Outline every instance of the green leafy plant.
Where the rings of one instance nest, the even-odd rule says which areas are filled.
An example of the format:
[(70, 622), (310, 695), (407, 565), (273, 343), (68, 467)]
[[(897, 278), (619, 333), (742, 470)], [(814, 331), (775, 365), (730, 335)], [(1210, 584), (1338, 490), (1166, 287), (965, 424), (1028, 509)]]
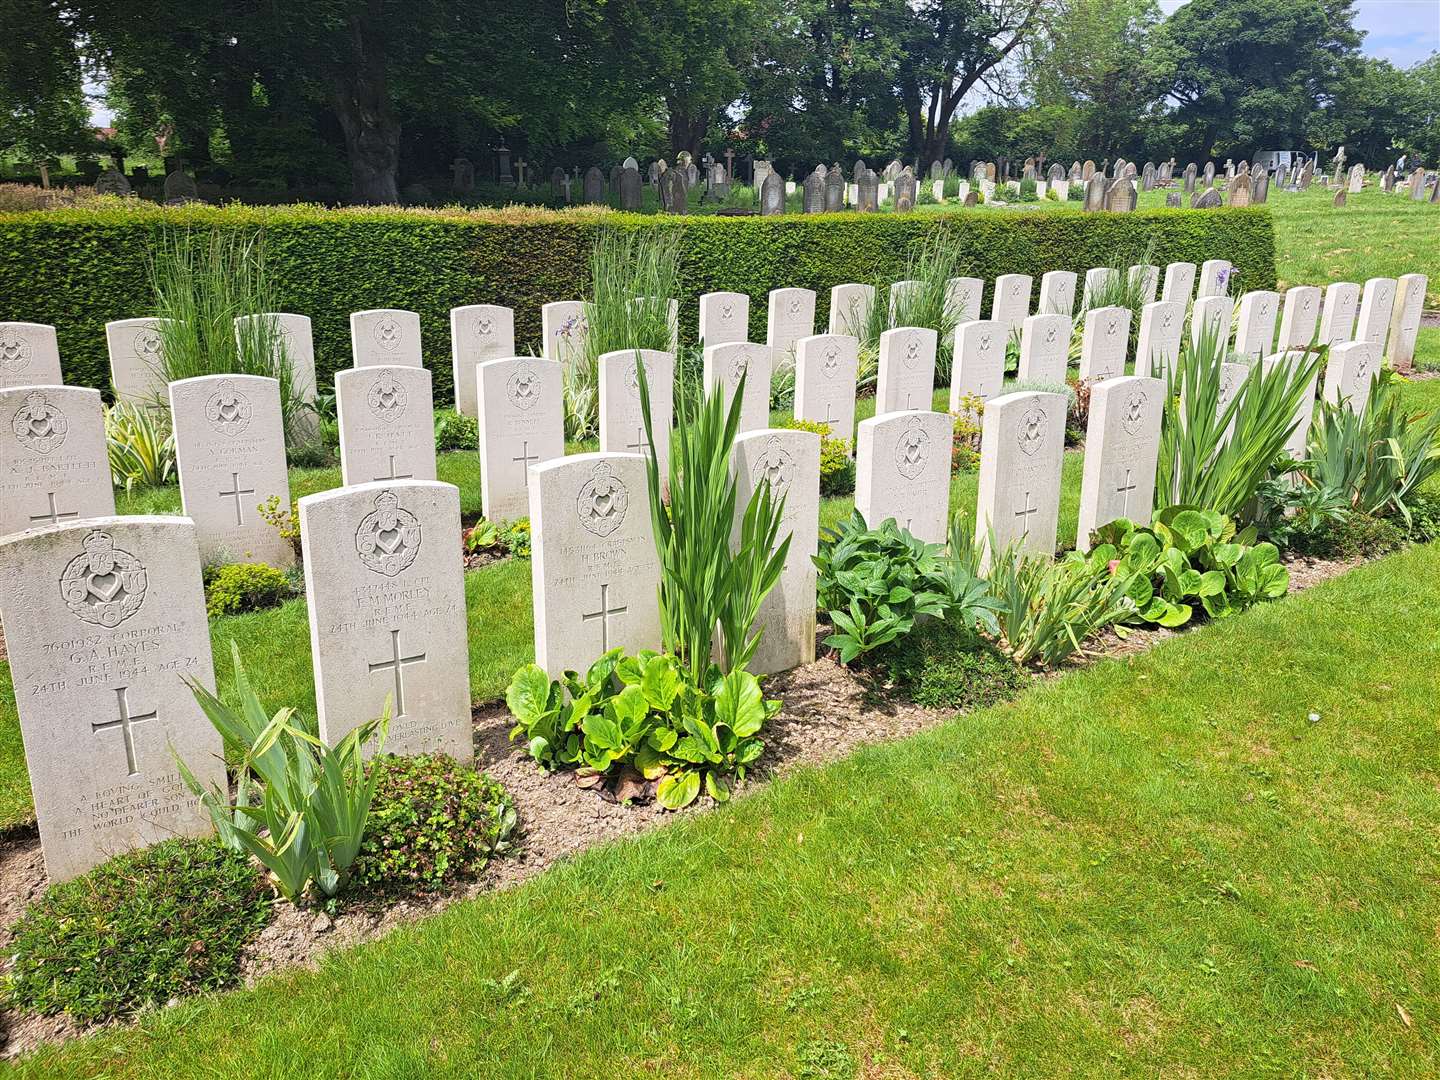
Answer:
[(175, 476), (176, 460), (174, 437), (169, 426), (168, 411), (140, 406), (126, 402), (119, 402), (105, 410), (105, 429), (109, 464), (113, 484), (130, 492), (139, 487), (160, 487), (170, 484)]
[(911, 633), (895, 640), (874, 654), (873, 666), (883, 671), (891, 683), (914, 702), (930, 708), (972, 710), (1008, 701), (1027, 685), (1030, 679), (1010, 658), (984, 638), (947, 620), (924, 622)]
[(925, 327), (937, 332), (936, 385), (948, 385), (955, 328), (962, 318), (979, 318), (979, 312), (958, 312), (950, 297), (950, 281), (961, 274), (960, 250), (946, 236), (925, 237), (910, 248), (901, 280), (914, 283), (895, 294), (887, 281), (876, 282), (874, 301), (865, 313), (865, 318), (853, 331), (859, 339), (858, 387), (873, 387), (877, 375), (880, 337), (887, 330), (899, 327)]
[(475, 877), (493, 857), (507, 850), (518, 821), (514, 805), (497, 782), (442, 753), (401, 757), (386, 755), (372, 759), (368, 770), (377, 780), (360, 850), (352, 866), (351, 887), (389, 894), (433, 891), (459, 879)]
[(855, 464), (849, 453), (849, 444), (847, 440), (832, 435), (830, 425), (825, 423), (791, 418), (778, 425), (784, 428), (811, 432), (821, 435), (820, 460), (820, 494), (825, 497), (853, 494), (855, 481)]
[(47, 1015), (65, 1011), (83, 1023), (121, 1017), (180, 996), (237, 985), (246, 948), (273, 915), (272, 897), (257, 866), (209, 838), (170, 840), (117, 857), (70, 881), (50, 886), (13, 927), (7, 952), (14, 957), (6, 988), (11, 1005)]
[(519, 558), (530, 558), (532, 551), (532, 533), (529, 517), (521, 517), (502, 523), (499, 527), (499, 536), (501, 544), (512, 555)]
[[(204, 788), (183, 761), (176, 760), (183, 780), (209, 812), (223, 843), (235, 850), (249, 853), (273, 873), (281, 892), (293, 903), (301, 902), (312, 883), (325, 897), (334, 897), (345, 885), (360, 847), (379, 774), (366, 772), (360, 750), (374, 737), (377, 753), (382, 752), (390, 721), (390, 702), (381, 717), (360, 724), (331, 748), (288, 707), (269, 717), (246, 675), (238, 646), (231, 644), (238, 709), (233, 709), (196, 681), (187, 682), (198, 703), (227, 744), (241, 753), (233, 802), (228, 790)], [(260, 791), (257, 798), (253, 777), (258, 779)]]
[(437, 409), (434, 414), (434, 431), (436, 448), (438, 452), (460, 451), (464, 450), (473, 451), (478, 448), (478, 420), (451, 409)]
[(290, 543), (298, 561), (302, 556), (301, 534), (298, 511), (298, 501), (292, 501), (288, 507), (283, 506), (279, 496), (274, 494), (257, 507), (259, 517), (276, 530), (280, 537)]
[(277, 606), (290, 596), (291, 588), (289, 578), (280, 570), (264, 564), (226, 564), (205, 567), (203, 578), (206, 595), (207, 614), (211, 617), (246, 613)]
[(482, 518), (463, 534), (463, 543), (465, 551), (470, 554), (488, 554), (496, 556), (508, 555), (518, 557), (529, 557), (531, 553), (531, 532), (528, 518), (519, 518), (497, 524)]
[(1048, 668), (1083, 650), (1085, 641), (1094, 633), (1129, 616), (1135, 605), (1129, 598), (1130, 578), (1111, 572), (1106, 552), (1092, 551), (1089, 556), (1073, 551), (1057, 561), (1047, 556), (1021, 556), (1013, 545), (996, 556), (989, 574), (989, 590), (998, 603), (997, 618), (1005, 649), (1018, 665), (1033, 663)]
[(978, 470), (980, 457), (980, 445), (984, 404), (983, 400), (973, 395), (965, 395), (961, 398), (959, 411), (952, 413), (954, 420), (952, 439), (952, 471), (974, 472)]

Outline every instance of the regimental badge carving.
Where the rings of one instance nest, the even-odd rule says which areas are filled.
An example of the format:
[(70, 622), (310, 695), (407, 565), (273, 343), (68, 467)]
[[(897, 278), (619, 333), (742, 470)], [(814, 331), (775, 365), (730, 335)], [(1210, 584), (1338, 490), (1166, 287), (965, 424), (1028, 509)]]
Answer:
[(12, 418), (12, 429), (17, 439), (25, 449), (46, 456), (63, 444), (68, 432), (68, 421), (63, 412), (40, 391), (34, 391), (27, 395), (22, 405)]
[(1310, 293), (1307, 293), (1302, 296), (1301, 311), (1307, 314), (1313, 306), (1314, 299), (1314, 295)]
[(82, 542), (83, 552), (71, 559), (62, 573), (59, 584), (62, 596), (71, 613), (83, 622), (113, 628), (136, 613), (143, 603), (147, 588), (147, 572), (142, 563), (132, 554), (115, 546), (112, 536), (97, 529), (88, 534)]
[(1028, 456), (1033, 456), (1044, 447), (1047, 439), (1047, 415), (1042, 407), (1034, 404), (1022, 415), (1017, 433), (1017, 443), (1020, 450)]
[(1058, 327), (1052, 323), (1047, 330), (1045, 340), (1046, 344), (1052, 346), (1056, 343), (1058, 332)]
[(733, 302), (725, 302), (720, 305), (719, 314), (722, 321), (727, 322), (732, 320), (734, 313), (734, 306)]
[(902, 356), (902, 360), (905, 367), (912, 370), (917, 366), (921, 351), (921, 343), (918, 335), (912, 334), (907, 337)]
[(802, 310), (802, 301), (800, 297), (796, 296), (790, 299), (788, 303), (789, 315), (793, 318), (798, 317)]
[(623, 382), (628, 393), (637, 400), (640, 398), (638, 366), (643, 364), (647, 383), (654, 385), (655, 374), (652, 362), (647, 358), (640, 356), (637, 364), (626, 363), (623, 367)]
[(991, 344), (993, 339), (993, 333), (990, 331), (985, 331), (980, 336), (980, 348), (982, 352), (989, 352), (991, 348)]
[(1163, 329), (1167, 331), (1171, 329), (1174, 319), (1174, 315), (1173, 310), (1168, 308), (1161, 314), (1161, 324)]
[(33, 356), (33, 346), (28, 334), (17, 326), (0, 324), (0, 370), (8, 374), (14, 374), (24, 371), (29, 365)]
[(152, 327), (146, 327), (137, 331), (133, 339), (133, 348), (137, 356), (147, 361), (157, 361), (161, 351), (161, 339), (158, 330)]
[(410, 512), (399, 506), (398, 497), (388, 488), (375, 497), (373, 509), (363, 517), (356, 531), (356, 551), (363, 565), (371, 571), (392, 579), (411, 565), (417, 557), (422, 543), (421, 527), (416, 517)]
[(1107, 325), (1106, 332), (1108, 337), (1113, 337), (1118, 333), (1119, 323), (1118, 317), (1112, 315), (1107, 321)]
[(507, 382), (507, 396), (514, 407), (527, 412), (541, 400), (541, 383), (539, 373), (529, 364), (518, 366), (511, 374)]
[(601, 462), (596, 467), (590, 479), (581, 487), (577, 499), (577, 514), (582, 525), (591, 533), (603, 538), (611, 536), (624, 522), (629, 503), (629, 492), (623, 482), (614, 475), (609, 462)]
[(476, 316), (473, 324), (475, 335), (480, 338), (487, 338), (491, 336), (495, 328), (493, 317), (487, 313), (481, 313)]
[(253, 407), (249, 399), (235, 389), (233, 381), (227, 379), (221, 381), (217, 389), (205, 402), (204, 414), (211, 427), (217, 432), (231, 438), (238, 436), (248, 428), (252, 417)]
[(405, 414), (408, 406), (408, 393), (402, 385), (397, 382), (391, 369), (386, 368), (379, 371), (366, 396), (367, 404), (373, 415), (387, 424), (393, 423)]
[(822, 354), (822, 373), (826, 378), (834, 379), (839, 371), (839, 359), (840, 349), (838, 345), (831, 344), (825, 348)]
[(1353, 381), (1359, 389), (1369, 377), (1370, 368), (1370, 350), (1360, 350), (1354, 369)]
[(372, 337), (378, 347), (383, 351), (389, 353), (396, 353), (404, 343), (404, 331), (399, 321), (394, 316), (384, 315), (376, 319), (372, 328)]
[(797, 467), (793, 456), (785, 446), (781, 438), (777, 436), (771, 436), (766, 442), (765, 447), (752, 468), (751, 478), (754, 485), (758, 488), (763, 481), (769, 481), (773, 497), (777, 499), (787, 494), (796, 472)]
[(1126, 432), (1132, 436), (1137, 436), (1143, 427), (1147, 400), (1147, 395), (1142, 391), (1134, 391), (1126, 399), (1124, 409), (1121, 416), (1122, 426)]
[(748, 353), (743, 350), (737, 350), (730, 360), (729, 368), (730, 382), (738, 384), (739, 380), (744, 376), (748, 368), (749, 358)]
[(923, 423), (918, 417), (909, 421), (897, 440), (895, 451), (895, 465), (903, 478), (914, 480), (923, 472), (931, 456), (931, 440), (928, 432), (924, 428)]

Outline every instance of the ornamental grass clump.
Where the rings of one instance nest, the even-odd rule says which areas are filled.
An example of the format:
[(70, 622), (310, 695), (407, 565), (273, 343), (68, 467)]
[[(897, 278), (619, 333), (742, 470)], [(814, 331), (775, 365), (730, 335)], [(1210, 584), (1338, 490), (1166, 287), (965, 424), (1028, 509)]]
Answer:
[(899, 327), (921, 327), (936, 330), (938, 345), (935, 385), (948, 385), (955, 328), (963, 318), (978, 318), (980, 314), (957, 311), (950, 295), (950, 281), (960, 274), (959, 249), (941, 233), (921, 241), (908, 253), (903, 280), (909, 283), (897, 292), (892, 284), (876, 283), (874, 300), (865, 311), (857, 313), (849, 331), (859, 338), (858, 387), (873, 387), (877, 376), (880, 336), (887, 330)]

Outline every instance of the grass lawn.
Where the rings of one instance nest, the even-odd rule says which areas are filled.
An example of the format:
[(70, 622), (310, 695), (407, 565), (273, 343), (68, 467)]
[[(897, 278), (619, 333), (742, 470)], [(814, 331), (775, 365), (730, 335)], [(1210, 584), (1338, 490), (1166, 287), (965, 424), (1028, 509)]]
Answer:
[(925, 1075), (1433, 1075), (1440, 1066), (1440, 965), (1433, 945), (1440, 898), (1433, 886), (1440, 808), (1434, 702), (1440, 691), (1440, 547), (1410, 549), (1312, 590), (1167, 642), (1147, 654), (1050, 679), (1014, 701), (820, 769), (804, 770), (718, 812), (689, 815), (654, 833), (597, 848), (509, 892), (488, 895), (305, 970), (266, 979), (256, 990), (181, 1003), (127, 1029), (46, 1051), (16, 1067), (18, 1075), (134, 1077), (265, 1075), (427, 1076), (914, 1077)]

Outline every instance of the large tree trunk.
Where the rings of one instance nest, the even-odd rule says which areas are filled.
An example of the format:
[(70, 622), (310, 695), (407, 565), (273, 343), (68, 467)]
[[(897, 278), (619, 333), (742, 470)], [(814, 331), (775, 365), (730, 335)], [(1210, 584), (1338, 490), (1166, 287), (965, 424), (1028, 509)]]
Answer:
[(352, 197), (357, 203), (399, 203), (397, 180), (400, 128), (389, 97), (384, 58), (385, 32), (381, 29), (377, 2), (369, 5), (374, 19), (354, 15), (349, 19), (348, 40), (351, 63), (337, 75), (334, 87), (334, 101), (337, 117), (343, 132), (352, 175)]
[(688, 151), (698, 161), (703, 140), (708, 131), (708, 119), (701, 117), (691, 117), (683, 105), (672, 99), (667, 99), (667, 109), (669, 116), (668, 126), (669, 138), (672, 154), (677, 156), (681, 151)]

